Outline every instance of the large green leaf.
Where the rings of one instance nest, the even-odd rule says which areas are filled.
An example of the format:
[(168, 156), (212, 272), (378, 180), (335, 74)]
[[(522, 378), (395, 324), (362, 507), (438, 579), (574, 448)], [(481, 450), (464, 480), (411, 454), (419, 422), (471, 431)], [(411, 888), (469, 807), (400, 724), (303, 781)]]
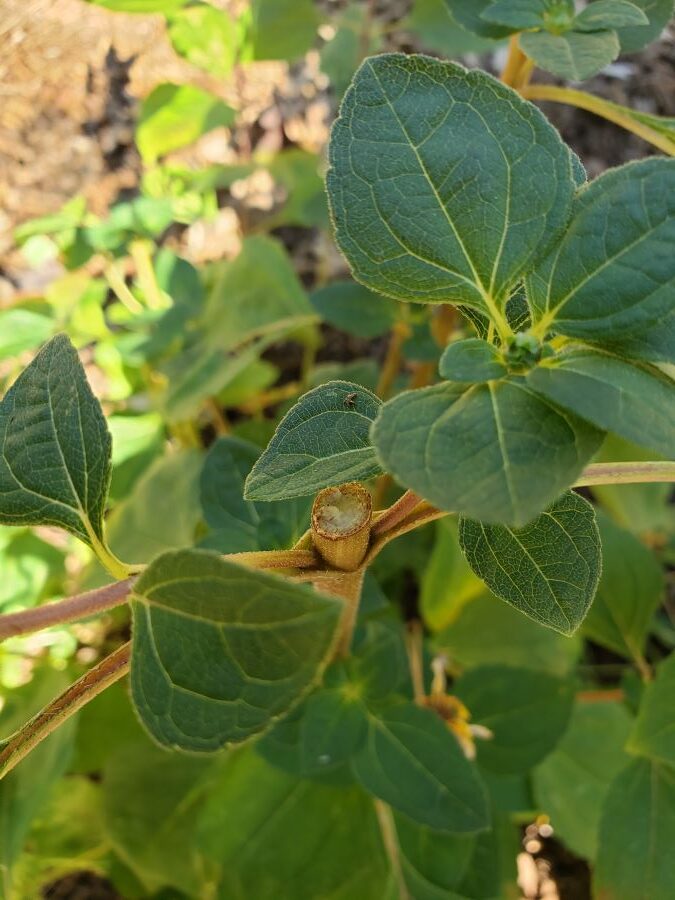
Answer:
[(366, 742), (352, 759), (353, 773), (365, 789), (418, 823), (446, 832), (477, 832), (489, 826), (485, 791), (472, 764), (465, 758), (454, 736), (436, 713), (406, 701), (388, 707), (376, 714), (370, 713)]
[(537, 394), (519, 378), (466, 387), (448, 383), (401, 394), (383, 406), (372, 430), (372, 439), (383, 467), (405, 485), (441, 508), (488, 522), (502, 523), (519, 527), (530, 521), (572, 484), (601, 442), (601, 433), (574, 415), (557, 407)]
[(542, 812), (550, 817), (555, 833), (578, 855), (591, 859), (595, 857), (598, 837), (597, 830), (604, 800), (611, 781), (630, 759), (623, 749), (631, 724), (631, 718), (624, 706), (615, 702), (590, 703), (578, 702), (574, 707), (568, 729), (557, 747), (533, 772), (534, 796)]
[(111, 476), (111, 440), (101, 408), (90, 388), (76, 350), (65, 335), (58, 335), (45, 346), (7, 392), (0, 405), (0, 523), (15, 525), (51, 525), (65, 528), (89, 544), (103, 543), (103, 518)]
[(266, 236), (252, 236), (244, 241), (240, 252), (233, 260), (222, 264), (209, 297), (205, 313), (206, 342), (216, 349), (230, 349), (255, 337), (278, 338), (288, 332), (316, 321), (317, 317), (301, 284), (288, 255), (279, 242)]
[(359, 281), (383, 293), (401, 300), (421, 302), (458, 302), (486, 312), (505, 300), (516, 278), (549, 246), (568, 221), (573, 185), (569, 152), (555, 131), (537, 109), (486, 73), (425, 57), (388, 54), (366, 60), (356, 74), (332, 131), (327, 186), (335, 223), (337, 240)]
[(572, 682), (529, 669), (495, 665), (476, 668), (461, 676), (453, 686), (453, 690), (468, 708), (473, 722), (487, 727), (494, 734), (491, 740), (477, 742), (477, 757), (479, 765), (500, 774), (514, 774), (525, 773), (553, 750), (566, 728), (572, 707), (574, 686)]
[(265, 730), (278, 718), (286, 714), (317, 681), (330, 657), (342, 604), (307, 587), (261, 572), (242, 567), (207, 551), (187, 550), (167, 553), (156, 559), (137, 580), (132, 597), (134, 628), (131, 679), (133, 701), (146, 728), (162, 745), (195, 751), (214, 751), (230, 743), (237, 743)]
[(415, 900), (456, 900), (459, 896), (460, 885), (470, 865), (476, 846), (476, 836), (469, 834), (454, 834), (436, 831), (427, 827), (418, 825), (403, 815), (396, 814), (395, 819), (396, 830), (401, 858), (401, 868), (408, 888)]
[(675, 235), (675, 160), (655, 158), (629, 164), (603, 174), (578, 193), (569, 228), (558, 246), (529, 279), (529, 299), (542, 330), (549, 324), (560, 334), (606, 341), (644, 331), (673, 310), (673, 290), (675, 283), (675, 257), (671, 251)]
[(673, 703), (673, 697), (675, 690), (675, 655), (670, 655), (658, 668), (656, 679), (645, 688), (634, 729), (628, 744), (629, 750), (657, 761), (665, 762), (675, 766), (675, 711)]
[[(603, 341), (605, 348), (621, 356), (636, 360), (644, 360), (648, 362), (668, 362), (675, 365), (675, 311), (667, 314), (655, 324), (641, 331), (622, 339)], [(675, 151), (675, 139), (672, 147)]]
[(641, 659), (652, 616), (659, 604), (664, 590), (664, 581), (662, 568), (651, 551), (629, 532), (612, 523), (603, 515), (599, 520), (603, 559), (602, 574), (595, 599), (584, 622), (583, 635), (619, 654), (635, 659)]
[(601, 545), (593, 507), (584, 499), (573, 492), (567, 492), (525, 528), (515, 529), (464, 519), (460, 519), (460, 544), (472, 569), (487, 583), (491, 591), (529, 617), (564, 634), (572, 634), (583, 620), (595, 594), (601, 569)]
[(187, 84), (181, 85), (166, 83), (158, 86), (143, 100), (139, 116), (136, 133), (136, 143), (145, 162), (152, 163), (165, 154), (192, 143), (203, 134), (217, 127), (231, 125), (234, 120), (234, 111), (216, 96), (195, 86)]
[(555, 403), (573, 412), (602, 429), (614, 432), (627, 440), (637, 443), (665, 456), (675, 456), (675, 382), (655, 369), (630, 363), (615, 356), (590, 349), (573, 348), (544, 362), (529, 373), (526, 380), (533, 389)]
[(304, 395), (281, 421), (268, 447), (256, 463), (247, 479), (245, 495), (247, 499), (275, 500), (312, 494), (325, 487), (372, 477), (381, 471), (369, 438), (369, 429), (381, 406), (381, 401), (371, 392), (357, 384), (341, 381), (334, 381), (318, 387)]
[(640, 26), (649, 25), (649, 20), (643, 9), (628, 0), (595, 0), (580, 12), (573, 21), (575, 30), (591, 32), (606, 29), (616, 29), (624, 27)]
[(671, 852), (675, 839), (675, 772), (669, 767), (643, 760), (636, 760), (620, 773), (612, 784), (606, 799), (598, 831), (599, 842), (594, 882), (596, 896), (610, 900), (672, 900), (675, 877), (675, 855)]
[(198, 819), (197, 830), (199, 843), (203, 850), (222, 870), (219, 897), (223, 900), (280, 900), (285, 897), (294, 900), (349, 900), (358, 896), (359, 900), (379, 900), (391, 896), (387, 890), (390, 873), (373, 806), (357, 787), (335, 787), (295, 778), (273, 768), (253, 752), (229, 753), (222, 771), (212, 784), (208, 800)]
[(210, 532), (202, 543), (205, 547), (226, 552), (237, 552), (272, 549), (282, 549), (293, 545), (304, 533), (309, 525), (310, 500), (289, 500), (276, 503), (252, 502), (243, 498), (245, 480), (260, 454), (260, 449), (251, 443), (232, 437), (223, 437), (212, 445), (205, 461), (200, 481), (201, 506)]
[(522, 33), (518, 41), (524, 53), (536, 62), (538, 66), (563, 78), (575, 81), (582, 81), (592, 76), (608, 65), (619, 55), (620, 45), (616, 32), (609, 30), (588, 33), (580, 31), (568, 31), (562, 34), (554, 34), (544, 31)]
[(203, 3), (199, 3), (178, 10), (168, 18), (168, 34), (174, 49), (191, 63), (219, 78), (225, 78), (229, 75), (236, 60), (238, 37), (238, 30), (233, 18), (224, 11)]

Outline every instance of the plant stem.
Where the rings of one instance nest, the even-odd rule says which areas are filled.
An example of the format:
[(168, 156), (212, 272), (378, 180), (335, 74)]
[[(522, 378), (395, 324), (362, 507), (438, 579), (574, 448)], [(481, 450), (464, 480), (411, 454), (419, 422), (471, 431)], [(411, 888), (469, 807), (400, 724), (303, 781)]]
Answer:
[(397, 322), (393, 326), (387, 351), (376, 390), (377, 395), (385, 401), (390, 394), (395, 379), (400, 369), (402, 358), (402, 346), (410, 333), (409, 326), (403, 322)]
[(376, 797), (373, 801), (377, 817), (384, 848), (395, 876), (400, 900), (410, 900), (410, 896), (405, 883), (401, 866), (398, 838), (391, 808)]
[(613, 462), (592, 464), (585, 469), (573, 486), (580, 487), (599, 485), (662, 482), (675, 482), (675, 461), (646, 461), (644, 462)]
[(406, 635), (406, 647), (408, 655), (409, 666), (415, 701), (419, 704), (423, 702), (425, 695), (423, 661), (423, 631), (420, 621), (415, 620), (409, 623)]
[(255, 551), (226, 554), (223, 558), (236, 563), (259, 569), (284, 569), (293, 568), (302, 569), (318, 567), (322, 562), (313, 550), (290, 549), (290, 550)]
[(538, 85), (523, 85), (520, 91), (523, 97), (529, 100), (537, 100), (568, 104), (589, 111), (637, 135), (649, 143), (670, 155), (675, 155), (675, 142), (649, 126), (633, 119), (615, 104), (585, 92), (568, 88), (536, 84)]
[(372, 530), (372, 535), (378, 535), (390, 530), (406, 517), (414, 508), (422, 502), (423, 498), (413, 492), (408, 490), (390, 507), (380, 516), (374, 524)]
[(136, 578), (129, 578), (106, 586), (38, 607), (0, 616), (0, 641), (16, 636), (36, 631), (56, 625), (68, 623), (96, 615), (124, 604)]
[(65, 721), (106, 688), (124, 676), (129, 671), (131, 648), (130, 644), (126, 643), (100, 662), (32, 718), (18, 731), (0, 744), (0, 780), (4, 777), (42, 741)]
[(518, 74), (523, 64), (527, 58), (520, 48), (518, 40), (518, 34), (511, 35), (509, 43), (509, 50), (506, 63), (503, 71), (501, 75), (501, 80), (505, 85), (514, 86)]
[(157, 281), (152, 259), (151, 249), (154, 245), (149, 241), (140, 239), (130, 242), (129, 251), (136, 268), (136, 275), (149, 309), (157, 311), (163, 309), (166, 305), (162, 291)]
[(110, 287), (122, 304), (133, 314), (137, 314), (143, 312), (143, 307), (130, 290), (127, 285), (122, 275), (114, 262), (110, 262), (105, 268), (104, 273), (106, 279)]

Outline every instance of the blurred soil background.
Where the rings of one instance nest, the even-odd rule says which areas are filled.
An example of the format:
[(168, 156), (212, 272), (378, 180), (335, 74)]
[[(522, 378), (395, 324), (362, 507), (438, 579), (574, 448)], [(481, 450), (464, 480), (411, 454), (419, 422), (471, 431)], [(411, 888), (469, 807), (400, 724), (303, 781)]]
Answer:
[[(160, 82), (191, 83), (211, 90), (240, 111), (235, 130), (217, 129), (174, 157), (187, 165), (228, 164), (247, 161), (253, 152), (295, 147), (317, 154), (324, 151), (338, 102), (320, 68), (319, 49), (332, 36), (329, 25), (320, 28), (316, 46), (300, 63), (262, 62), (241, 66), (225, 84), (176, 56), (166, 35), (163, 16), (113, 13), (79, 0), (0, 0), (0, 308), (39, 290), (62, 273), (55, 260), (34, 269), (14, 244), (13, 230), (24, 221), (56, 212), (73, 196), (83, 195), (91, 212), (103, 217), (114, 202), (135, 196), (142, 175), (140, 159), (133, 139), (139, 102)], [(209, 221), (174, 229), (167, 240), (195, 264), (237, 253), (243, 222), (248, 230), (258, 211), (268, 211), (284, 199), (268, 174), (261, 171), (238, 181), (219, 195), (219, 212)], [(585, 85), (584, 89), (620, 104), (658, 115), (675, 116), (675, 29), (672, 24), (661, 39), (639, 54), (622, 58)], [(525, 898), (583, 900), (590, 896), (588, 867), (546, 834), (525, 832), (519, 864), (521, 890)], [(547, 103), (543, 109), (580, 156), (592, 178), (608, 167), (656, 153), (642, 140), (587, 112)], [(318, 229), (285, 226), (276, 231), (293, 256), (300, 277), (308, 286), (317, 281), (317, 265), (329, 268), (322, 278), (346, 275), (346, 264)], [(365, 0), (368, 15), (389, 24), (386, 50), (429, 51), (416, 36), (397, 26), (409, 11), (410, 0)], [(112, 900), (118, 895), (90, 874), (82, 873), (50, 886), (45, 897)], [(498, 73), (506, 52), (499, 51), (487, 57), (469, 56), (463, 62)], [(331, 355), (347, 359), (364, 355), (364, 348), (342, 338), (344, 346), (332, 346)], [(335, 12), (347, 5), (341, 0), (319, 0), (324, 10)], [(242, 0), (220, 0), (214, 4), (237, 13)], [(551, 77), (537, 73), (535, 81), (553, 81)], [(367, 350), (378, 357), (377, 346)]]

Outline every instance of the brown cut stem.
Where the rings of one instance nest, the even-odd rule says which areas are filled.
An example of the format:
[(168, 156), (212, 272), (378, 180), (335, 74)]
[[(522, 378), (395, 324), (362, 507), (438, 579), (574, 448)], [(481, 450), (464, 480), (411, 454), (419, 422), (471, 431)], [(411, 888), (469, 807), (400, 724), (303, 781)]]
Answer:
[(127, 642), (90, 670), (26, 723), (20, 730), (0, 744), (0, 780), (4, 777), (42, 741), (86, 704), (108, 687), (123, 677), (129, 671), (131, 647)]
[(135, 580), (133, 577), (103, 587), (34, 608), (0, 616), (0, 641), (16, 636), (37, 631), (49, 627), (79, 620), (96, 615), (124, 604)]

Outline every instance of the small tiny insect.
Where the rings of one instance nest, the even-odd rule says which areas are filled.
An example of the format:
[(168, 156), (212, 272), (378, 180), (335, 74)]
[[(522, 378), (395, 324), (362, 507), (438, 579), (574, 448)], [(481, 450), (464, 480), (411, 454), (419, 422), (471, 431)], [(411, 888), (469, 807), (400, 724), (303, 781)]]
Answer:
[(349, 409), (354, 409), (356, 406), (357, 393), (355, 391), (344, 396), (344, 406)]

